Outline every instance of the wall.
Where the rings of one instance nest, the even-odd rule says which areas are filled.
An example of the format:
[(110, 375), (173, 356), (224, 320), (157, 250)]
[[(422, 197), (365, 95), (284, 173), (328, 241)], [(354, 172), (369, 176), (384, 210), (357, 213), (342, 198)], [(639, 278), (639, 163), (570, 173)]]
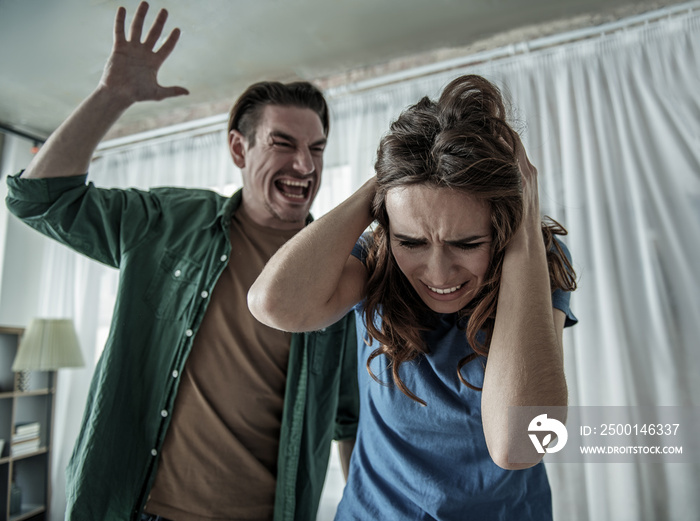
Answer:
[(11, 135), (6, 135), (4, 141), (0, 180), (0, 325), (26, 327), (31, 319), (35, 316), (39, 308), (38, 300), (41, 268), (43, 264), (44, 250), (47, 239), (22, 223), (7, 211), (4, 201), (7, 193), (6, 176), (15, 174), (29, 163), (32, 157), (31, 150), (33, 142)]

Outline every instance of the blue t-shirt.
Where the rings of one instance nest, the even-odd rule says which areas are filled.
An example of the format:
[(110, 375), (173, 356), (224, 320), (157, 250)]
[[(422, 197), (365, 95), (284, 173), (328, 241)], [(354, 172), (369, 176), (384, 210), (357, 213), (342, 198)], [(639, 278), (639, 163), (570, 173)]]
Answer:
[[(358, 374), (361, 408), (357, 439), (351, 461), (349, 478), (337, 511), (336, 521), (376, 519), (480, 521), (500, 520), (545, 521), (552, 518), (551, 493), (543, 462), (526, 470), (511, 471), (500, 468), (491, 459), (486, 445), (481, 418), (481, 392), (470, 389), (459, 380), (456, 369), (460, 360), (472, 351), (466, 340), (464, 319), (459, 321), (456, 314), (439, 314), (434, 329), (423, 334), (431, 353), (400, 365), (399, 373), (407, 388), (428, 403), (425, 408), (401, 392), (394, 384), (384, 354), (371, 362), (372, 372), (387, 385), (382, 385), (373, 380), (366, 370), (366, 361), (378, 345), (369, 339), (364, 322), (362, 302), (355, 307), (358, 338)], [(467, 381), (480, 388), (483, 383), (486, 359), (480, 357), (466, 364), (461, 371)], [(558, 291), (553, 294), (553, 305), (567, 314), (567, 326), (577, 322), (569, 308), (569, 293)], [(360, 241), (352, 254), (365, 260)]]

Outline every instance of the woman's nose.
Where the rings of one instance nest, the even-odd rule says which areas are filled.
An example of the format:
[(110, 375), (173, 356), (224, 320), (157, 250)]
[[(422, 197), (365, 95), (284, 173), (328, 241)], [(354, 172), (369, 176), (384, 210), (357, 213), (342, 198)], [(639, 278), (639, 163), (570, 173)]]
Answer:
[(450, 277), (452, 272), (452, 267), (453, 263), (448, 254), (446, 254), (442, 248), (434, 248), (427, 261), (426, 270), (426, 278), (432, 285), (441, 286), (451, 283)]

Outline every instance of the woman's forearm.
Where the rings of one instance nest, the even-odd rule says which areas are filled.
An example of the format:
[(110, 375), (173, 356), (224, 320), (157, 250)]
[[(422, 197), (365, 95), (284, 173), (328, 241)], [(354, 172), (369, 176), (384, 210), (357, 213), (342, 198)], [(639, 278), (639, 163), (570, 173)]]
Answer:
[(556, 326), (552, 309), (551, 294), (545, 247), (538, 221), (520, 230), (507, 250), (505, 255), (498, 306), (483, 388), (482, 407), (484, 430), (489, 448), (499, 465), (508, 467), (509, 438), (508, 423), (509, 408), (513, 406), (567, 406), (567, 388), (564, 373), (561, 334), (562, 323)]
[(375, 178), (372, 178), (350, 197), (333, 210), (305, 228), (289, 241), (273, 256), (249, 291), (248, 304), (253, 315), (262, 322), (272, 327), (288, 331), (307, 331), (327, 326), (343, 316), (361, 298), (367, 274), (360, 262), (349, 256), (358, 238), (372, 221), (370, 208), (375, 191)]

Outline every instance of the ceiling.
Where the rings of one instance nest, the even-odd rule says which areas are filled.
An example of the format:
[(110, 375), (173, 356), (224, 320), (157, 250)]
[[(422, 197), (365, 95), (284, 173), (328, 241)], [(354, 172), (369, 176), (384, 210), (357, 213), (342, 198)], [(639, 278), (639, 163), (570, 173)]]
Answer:
[[(225, 112), (247, 84), (264, 79), (289, 80), (301, 78), (313, 81), (323, 88), (380, 75), (387, 72), (549, 34), (597, 24), (655, 9), (675, 1), (585, 0), (199, 0), (153, 0), (145, 25), (149, 26), (158, 8), (164, 7), (171, 13), (166, 28), (180, 27), (183, 33), (175, 50), (161, 70), (159, 81), (165, 85), (179, 84), (189, 89), (191, 95), (159, 102), (147, 102), (132, 106), (107, 137), (114, 137)], [(111, 47), (114, 14), (119, 5), (125, 5), (129, 22), (139, 0), (0, 0), (0, 124), (39, 137), (46, 137), (97, 84)]]

